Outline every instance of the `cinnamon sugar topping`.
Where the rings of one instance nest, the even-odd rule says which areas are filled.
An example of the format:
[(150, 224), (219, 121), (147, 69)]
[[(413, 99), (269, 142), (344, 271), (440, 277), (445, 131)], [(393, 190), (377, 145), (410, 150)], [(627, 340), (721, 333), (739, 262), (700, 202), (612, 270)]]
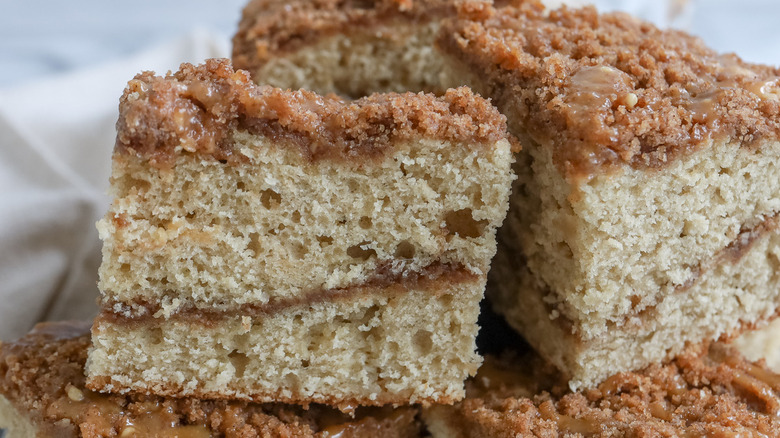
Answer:
[(664, 31), (623, 13), (599, 14), (591, 7), (576, 9), (563, 8), (547, 13), (539, 2), (529, 1), (516, 6), (498, 9), (484, 2), (467, 2), (460, 6), (459, 18), (445, 27), (439, 39), (440, 47), (472, 68), (500, 107), (514, 109), (530, 135), (542, 142), (553, 140), (555, 160), (570, 178), (585, 177), (625, 164), (637, 167), (658, 167), (680, 156), (708, 146), (708, 140), (720, 136), (729, 136), (750, 145), (763, 138), (777, 136), (780, 129), (780, 102), (778, 98), (778, 69), (744, 62), (734, 55), (720, 55), (706, 47), (699, 39), (678, 31)]
[[(594, 389), (575, 393), (568, 392), (560, 382), (551, 381), (546, 392), (539, 390), (536, 376), (545, 366), (531, 372), (519, 372), (517, 378), (503, 377), (509, 381), (526, 382), (511, 395), (504, 391), (471, 392), (449, 417), (461, 429), (486, 436), (546, 435), (555, 436), (573, 433), (588, 436), (730, 436), (722, 433), (775, 436), (780, 428), (778, 413), (780, 399), (780, 377), (759, 364), (749, 363), (723, 344), (714, 344), (708, 349), (690, 348), (670, 363), (653, 365), (640, 372), (616, 374)], [(488, 365), (496, 359), (487, 359), (484, 365), (506, 369), (513, 366), (502, 361)], [(523, 386), (529, 386), (536, 395), (529, 397)], [(473, 382), (479, 382), (483, 372), (481, 368)], [(502, 388), (513, 388), (510, 383)]]
[(482, 147), (506, 137), (505, 118), (486, 101), (465, 88), (449, 90), (441, 97), (419, 93), (373, 95), (349, 103), (334, 96), (323, 97), (307, 91), (289, 91), (254, 85), (244, 71), (234, 71), (228, 60), (210, 60), (200, 66), (183, 64), (178, 72), (163, 78), (146, 71), (130, 81), (120, 102), (120, 116), (117, 125), (117, 150), (125, 153), (131, 151), (149, 159), (150, 164), (161, 166), (171, 165), (175, 154), (196, 153), (230, 163), (240, 162), (246, 158), (233, 148), (231, 135), (236, 130), (245, 130), (272, 138), (281, 147), (297, 147), (305, 158), (312, 160), (326, 159), (360, 163), (369, 158), (382, 156), (396, 142), (420, 137), (459, 141)]

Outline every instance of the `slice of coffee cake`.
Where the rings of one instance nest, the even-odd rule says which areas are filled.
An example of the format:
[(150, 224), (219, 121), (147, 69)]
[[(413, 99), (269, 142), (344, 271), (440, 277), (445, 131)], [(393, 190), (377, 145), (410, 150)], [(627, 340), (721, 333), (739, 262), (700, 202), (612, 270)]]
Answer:
[(39, 325), (29, 334), (15, 342), (3, 343), (0, 347), (0, 436), (8, 438), (53, 437), (59, 438), (78, 437), (170, 437), (205, 438), (218, 436), (229, 438), (260, 437), (395, 437), (402, 438), (420, 436), (421, 426), (416, 419), (417, 408), (357, 408), (352, 417), (322, 405), (312, 405), (307, 411), (300, 407), (275, 403), (263, 405), (249, 402), (190, 398), (168, 398), (135, 393), (124, 395), (101, 394), (85, 389), (84, 366), (90, 341), (88, 323), (46, 323)]
[(505, 119), (487, 102), (465, 89), (450, 90), (440, 97), (424, 94), (386, 94), (348, 102), (333, 97), (254, 86), (244, 71), (234, 71), (228, 62), (213, 60), (199, 67), (184, 64), (179, 72), (162, 78), (146, 72), (132, 80), (122, 98), (112, 177), (113, 205), (98, 227), (105, 246), (100, 270), (101, 312), (93, 326), (93, 346), (87, 366), (90, 389), (119, 392), (134, 390), (166, 395), (249, 399), (258, 401), (321, 402), (336, 405), (423, 402), (451, 402), (463, 396), (463, 379), (475, 372), (480, 360), (474, 350), (478, 309), (495, 243), (495, 230), (505, 216), (511, 179), (512, 152), (505, 131)]
[(677, 31), (664, 31), (624, 14), (599, 14), (592, 8), (546, 11), (532, 2), (499, 10), (483, 3), (465, 4), (458, 19), (444, 27), (438, 42), (470, 85), (492, 100), (507, 117), (510, 129), (524, 145), (514, 169), (518, 175), (509, 216), (499, 236), (501, 250), (494, 264), (493, 299), (498, 310), (548, 359), (571, 375), (573, 387), (588, 386), (620, 370), (638, 369), (680, 351), (686, 343), (719, 338), (774, 315), (780, 298), (780, 233), (776, 230), (780, 208), (780, 106), (777, 69), (745, 63), (733, 55), (718, 55), (697, 39)]
[(780, 409), (780, 376), (760, 365), (746, 361), (731, 349), (721, 344), (715, 344), (709, 348), (690, 348), (669, 363), (652, 365), (641, 371), (615, 374), (593, 389), (573, 393), (565, 390), (565, 384), (543, 369), (550, 367), (537, 358), (523, 358), (524, 362), (488, 357), (475, 378), (467, 382), (467, 398), (453, 406), (433, 406), (424, 410), (423, 417), (433, 437), (460, 438), (538, 436), (585, 436), (592, 437), (657, 436), (670, 437), (693, 436), (777, 436), (780, 425), (777, 415)]

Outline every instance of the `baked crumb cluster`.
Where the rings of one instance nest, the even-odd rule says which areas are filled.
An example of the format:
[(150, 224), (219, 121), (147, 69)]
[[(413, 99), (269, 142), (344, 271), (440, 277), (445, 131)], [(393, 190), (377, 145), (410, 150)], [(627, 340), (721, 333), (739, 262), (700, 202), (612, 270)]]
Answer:
[[(532, 436), (581, 436), (602, 437), (629, 436), (729, 436), (736, 434), (775, 436), (780, 426), (777, 418), (780, 377), (762, 365), (748, 362), (724, 344), (714, 344), (709, 348), (690, 348), (669, 363), (652, 365), (645, 370), (616, 374), (594, 388), (573, 393), (566, 390), (564, 382), (547, 373), (535, 357), (525, 358), (528, 364), (519, 366), (516, 360), (488, 358), (476, 377), (469, 382), (466, 399), (452, 408), (433, 407), (425, 415), (429, 425), (447, 424), (446, 434), (433, 433), (433, 437)], [(542, 367), (529, 368), (531, 362)]]
[(569, 177), (586, 176), (621, 163), (637, 167), (656, 167), (707, 146), (707, 139), (725, 136), (751, 141), (776, 136), (780, 127), (779, 70), (768, 66), (746, 63), (733, 54), (721, 55), (705, 46), (700, 39), (679, 31), (663, 30), (624, 13), (600, 14), (592, 7), (546, 11), (540, 3), (533, 1), (502, 9), (481, 2), (467, 2), (460, 6), (459, 19), (446, 23), (438, 41), (446, 52), (456, 57), (487, 82), (488, 94), (497, 102), (511, 100), (518, 103), (516, 115), (526, 131), (549, 139), (557, 145), (553, 155), (557, 164)]

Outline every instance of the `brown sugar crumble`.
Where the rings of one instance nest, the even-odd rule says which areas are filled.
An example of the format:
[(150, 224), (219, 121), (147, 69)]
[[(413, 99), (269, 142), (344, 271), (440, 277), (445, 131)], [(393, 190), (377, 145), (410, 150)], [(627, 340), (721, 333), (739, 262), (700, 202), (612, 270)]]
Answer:
[(751, 144), (767, 137), (775, 137), (780, 127), (780, 69), (748, 63), (731, 54), (721, 55), (707, 48), (699, 39), (679, 31), (664, 31), (623, 13), (598, 14), (595, 8), (572, 9), (564, 7), (547, 13), (540, 2), (530, 1), (516, 6), (499, 9), (484, 2), (466, 2), (459, 7), (459, 18), (446, 25), (438, 40), (441, 47), (467, 65), (482, 79), (499, 107), (513, 104), (521, 123), (531, 136), (555, 144), (554, 159), (568, 177), (588, 176), (615, 166), (658, 167), (680, 155), (708, 146), (709, 140), (727, 136)]
[(130, 151), (149, 159), (150, 164), (166, 167), (177, 153), (197, 153), (230, 163), (240, 162), (246, 158), (232, 148), (231, 134), (237, 129), (272, 137), (277, 143), (298, 145), (303, 156), (311, 160), (327, 159), (361, 163), (366, 159), (380, 156), (397, 141), (423, 137), (462, 141), (478, 148), (506, 137), (506, 119), (487, 101), (475, 95), (467, 87), (449, 90), (441, 97), (423, 93), (379, 94), (348, 102), (334, 96), (322, 96), (306, 91), (292, 91), (254, 85), (246, 72), (233, 69), (229, 61), (212, 59), (199, 66), (184, 63), (178, 72), (161, 78), (150, 72), (140, 74), (130, 81), (120, 101), (120, 115), (117, 124), (117, 150), (126, 153)]
[(537, 436), (567, 436), (578, 433), (587, 436), (743, 436), (757, 436), (777, 436), (780, 425), (778, 414), (780, 407), (780, 377), (759, 364), (747, 362), (724, 344), (713, 344), (709, 350), (705, 347), (690, 348), (669, 363), (652, 365), (643, 371), (616, 374), (594, 389), (573, 393), (567, 391), (564, 382), (551, 379), (549, 375), (539, 377), (504, 361), (486, 360), (488, 374), (482, 368), (469, 384), (467, 398), (456, 407), (449, 417), (466, 436), (478, 436), (483, 432), (490, 436), (516, 436), (526, 434)]
[(434, 18), (449, 16), (454, 13), (454, 2), (442, 0), (381, 0), (368, 2), (360, 0), (320, 0), (312, 1), (304, 0), (286, 1), (283, 9), (274, 6), (281, 2), (272, 0), (249, 1), (243, 12), (239, 28), (233, 39), (233, 59), (237, 67), (253, 71), (269, 58), (285, 51), (292, 51), (328, 35), (343, 31), (346, 28), (375, 29), (380, 23), (392, 23), (395, 19), (403, 22), (426, 21)]
[(197, 438), (215, 436), (242, 438), (273, 436), (283, 437), (366, 436), (412, 437), (419, 436), (421, 427), (414, 408), (356, 408), (353, 418), (334, 409), (312, 404), (307, 411), (297, 406), (278, 404), (260, 404), (237, 401), (184, 398), (167, 398), (140, 394), (118, 395), (102, 394), (85, 389), (84, 366), (89, 346), (89, 323), (46, 323), (16, 342), (3, 343), (0, 349), (0, 392), (21, 412), (29, 413), (30, 419), (46, 436), (95, 438), (111, 436), (158, 437), (163, 436)]

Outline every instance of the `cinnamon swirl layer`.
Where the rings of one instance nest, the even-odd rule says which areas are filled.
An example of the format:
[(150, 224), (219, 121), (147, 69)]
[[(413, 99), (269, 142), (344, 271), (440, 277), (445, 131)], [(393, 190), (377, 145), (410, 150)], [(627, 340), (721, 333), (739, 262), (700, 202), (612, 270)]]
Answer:
[(231, 398), (262, 402), (321, 403), (338, 406), (399, 404), (427, 402), (451, 403), (463, 397), (463, 380), (474, 373), (481, 360), (475, 351), (476, 323), (485, 280), (479, 275), (443, 275), (408, 287), (397, 285), (358, 288), (354, 293), (278, 309), (260, 314), (238, 310), (205, 316), (199, 312), (184, 312), (168, 318), (127, 319), (105, 310), (96, 320), (93, 329), (93, 345), (87, 364), (88, 387), (93, 390), (123, 393), (130, 391), (169, 396), (189, 396), (224, 399)]

